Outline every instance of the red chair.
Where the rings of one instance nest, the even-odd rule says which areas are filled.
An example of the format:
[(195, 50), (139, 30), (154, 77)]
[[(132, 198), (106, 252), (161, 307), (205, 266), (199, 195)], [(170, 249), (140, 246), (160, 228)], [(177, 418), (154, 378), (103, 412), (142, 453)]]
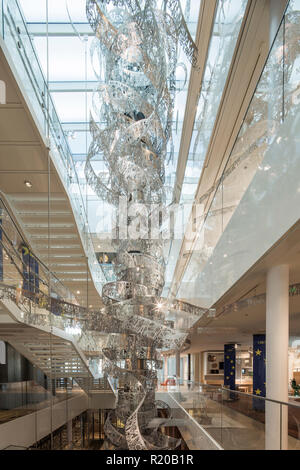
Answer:
[(161, 383), (161, 386), (165, 386), (169, 385), (174, 386), (176, 385), (176, 379), (174, 378), (168, 378), (164, 381), (166, 382)]

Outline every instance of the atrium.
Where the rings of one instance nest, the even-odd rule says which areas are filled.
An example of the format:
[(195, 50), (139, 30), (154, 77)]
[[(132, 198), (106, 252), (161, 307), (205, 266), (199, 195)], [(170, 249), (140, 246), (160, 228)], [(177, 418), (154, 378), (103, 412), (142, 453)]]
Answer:
[(101, 450), (115, 465), (124, 451), (128, 451), (128, 465), (137, 466), (139, 452), (169, 451), (169, 457), (181, 451), (217, 451), (300, 450), (300, 0), (38, 0), (2, 0), (0, 28), (0, 450)]

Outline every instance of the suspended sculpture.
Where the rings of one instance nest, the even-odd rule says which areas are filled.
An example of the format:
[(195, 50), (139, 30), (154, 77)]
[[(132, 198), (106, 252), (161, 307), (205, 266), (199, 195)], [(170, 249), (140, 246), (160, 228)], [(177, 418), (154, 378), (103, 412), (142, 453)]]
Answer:
[[(189, 328), (205, 311), (179, 301), (172, 302), (161, 298), (164, 281), (163, 243), (160, 235), (153, 237), (139, 229), (142, 225), (147, 227), (148, 221), (154, 210), (152, 204), (165, 205), (164, 174), (166, 156), (171, 147), (172, 121), (176, 88), (176, 75), (178, 48), (180, 44), (194, 66), (196, 60), (197, 50), (186, 25), (179, 0), (87, 0), (87, 17), (96, 37), (91, 50), (93, 62), (98, 61), (99, 86), (94, 96), (90, 125), (92, 141), (87, 158), (85, 172), (88, 183), (100, 197), (117, 207), (121, 198), (126, 200), (129, 214), (126, 218), (126, 226), (140, 220), (136, 227), (137, 237), (122, 237), (119, 230), (116, 242), (115, 281), (104, 285), (102, 296), (105, 306), (100, 313), (90, 317), (89, 329), (110, 333), (107, 345), (103, 351), (108, 375), (119, 378), (118, 396), (116, 410), (109, 415), (105, 425), (106, 436), (117, 449), (141, 450), (177, 448), (181, 441), (159, 433), (158, 408), (167, 407), (166, 418), (171, 418), (168, 406), (155, 401), (157, 370), (163, 366), (158, 351), (165, 349), (180, 349), (186, 341)], [(103, 161), (109, 172), (97, 173), (92, 163), (96, 158)], [(137, 217), (132, 209), (143, 206), (144, 211)]]

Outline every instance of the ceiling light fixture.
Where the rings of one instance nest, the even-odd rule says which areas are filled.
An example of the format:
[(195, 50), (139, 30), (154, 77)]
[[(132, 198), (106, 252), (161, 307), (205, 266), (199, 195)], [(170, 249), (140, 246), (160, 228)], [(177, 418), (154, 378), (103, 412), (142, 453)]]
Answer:
[(27, 188), (32, 188), (32, 186), (33, 186), (31, 182), (27, 180), (25, 180), (24, 183)]

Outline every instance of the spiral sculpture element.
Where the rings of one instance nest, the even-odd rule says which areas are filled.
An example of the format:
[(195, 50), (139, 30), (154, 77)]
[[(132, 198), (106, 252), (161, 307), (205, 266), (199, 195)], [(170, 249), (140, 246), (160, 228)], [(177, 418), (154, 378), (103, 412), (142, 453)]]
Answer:
[[(95, 33), (95, 38), (91, 51), (93, 63), (97, 62), (96, 72), (99, 79), (99, 85), (94, 95), (90, 124), (92, 141), (87, 158), (85, 170), (87, 180), (99, 197), (117, 206), (121, 197), (126, 199), (129, 209), (137, 204), (145, 206), (144, 218), (146, 223), (153, 204), (165, 205), (164, 181), (166, 154), (172, 147), (172, 121), (176, 88), (176, 70), (179, 43), (194, 66), (197, 59), (197, 50), (186, 25), (179, 0), (87, 0), (87, 17)], [(158, 408), (166, 408), (165, 419), (172, 417), (168, 406), (154, 400), (157, 381), (157, 370), (163, 366), (158, 351), (164, 349), (179, 349), (185, 344), (189, 325), (184, 322), (185, 315), (189, 315), (192, 306), (177, 301), (171, 302), (161, 298), (164, 280), (163, 244), (160, 236), (155, 239), (141, 234), (134, 239), (126, 238), (116, 242), (115, 281), (104, 286), (102, 295), (105, 306), (92, 328), (109, 333), (107, 346), (103, 351), (105, 358), (107, 374), (119, 379), (118, 396), (116, 410), (109, 415), (105, 425), (106, 436), (116, 449), (144, 450), (177, 448), (181, 441), (159, 433), (159, 427), (163, 421), (157, 420)], [(95, 171), (93, 162), (96, 158), (103, 161), (108, 171), (100, 174)], [(182, 319), (182, 329), (175, 329), (172, 316), (180, 313)], [(135, 221), (135, 216), (128, 216), (128, 226)], [(194, 320), (198, 319), (201, 312), (194, 313)]]

